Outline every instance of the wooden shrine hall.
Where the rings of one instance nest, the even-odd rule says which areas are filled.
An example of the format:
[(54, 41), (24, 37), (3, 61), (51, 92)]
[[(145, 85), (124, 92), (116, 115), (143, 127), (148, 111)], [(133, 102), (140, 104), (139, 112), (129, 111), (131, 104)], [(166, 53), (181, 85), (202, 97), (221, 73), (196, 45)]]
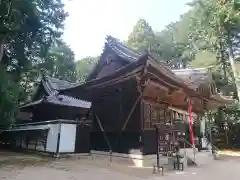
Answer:
[[(106, 38), (105, 47), (98, 63), (89, 76), (86, 83), (59, 90), (62, 94), (69, 95), (92, 102), (93, 117), (93, 125), (91, 141), (93, 149), (102, 150), (106, 151), (110, 149), (114, 152), (128, 153), (133, 149), (140, 149), (143, 154), (151, 154), (156, 153), (155, 124), (174, 124), (176, 111), (180, 112), (185, 118), (187, 117), (188, 101), (191, 101), (193, 116), (202, 116), (206, 110), (213, 109), (232, 102), (218, 95), (213, 81), (208, 73), (197, 70), (189, 71), (187, 74), (181, 73), (185, 70), (180, 70), (172, 71), (163, 64), (159, 63), (148, 53), (141, 55), (128, 48), (118, 40), (110, 36)], [(191, 81), (191, 75), (196, 75), (195, 79)]]

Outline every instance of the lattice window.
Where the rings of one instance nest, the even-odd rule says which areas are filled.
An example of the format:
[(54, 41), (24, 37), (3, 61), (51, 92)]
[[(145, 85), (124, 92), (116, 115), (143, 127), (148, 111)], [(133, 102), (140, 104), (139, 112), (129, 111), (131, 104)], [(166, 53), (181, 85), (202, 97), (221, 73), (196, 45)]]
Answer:
[(159, 118), (159, 113), (157, 108), (153, 107), (151, 107), (151, 126), (153, 126), (157, 123), (159, 123), (159, 119), (158, 116)]
[(172, 115), (171, 110), (168, 109), (166, 112), (165, 122), (168, 123), (172, 124)]
[(158, 109), (158, 123), (163, 123), (161, 124), (165, 123), (166, 118), (165, 120), (166, 117), (165, 116), (165, 110), (161, 109)]

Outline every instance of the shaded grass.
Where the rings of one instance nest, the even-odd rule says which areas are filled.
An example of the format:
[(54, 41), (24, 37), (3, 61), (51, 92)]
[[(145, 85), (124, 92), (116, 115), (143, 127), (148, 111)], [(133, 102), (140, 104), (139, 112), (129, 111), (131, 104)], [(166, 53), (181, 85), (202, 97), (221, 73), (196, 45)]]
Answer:
[(11, 155), (7, 156), (7, 152), (4, 157), (0, 156), (0, 168), (9, 167), (9, 166), (14, 167), (23, 168), (29, 166), (39, 166), (44, 165), (52, 161), (52, 158), (50, 158), (35, 156), (21, 155)]

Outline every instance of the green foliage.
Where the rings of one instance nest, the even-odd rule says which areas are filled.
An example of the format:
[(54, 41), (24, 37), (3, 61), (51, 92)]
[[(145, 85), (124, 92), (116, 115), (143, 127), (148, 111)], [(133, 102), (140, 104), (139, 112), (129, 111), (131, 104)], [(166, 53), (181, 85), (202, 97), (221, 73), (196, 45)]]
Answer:
[[(235, 63), (239, 59), (240, 51), (240, 6), (236, 1), (228, 0), (195, 0), (191, 5), (190, 11), (182, 15), (180, 21), (169, 24), (165, 29), (160, 32), (153, 32), (151, 26), (144, 20), (140, 19), (134, 27), (132, 32), (129, 36), (127, 44), (131, 47), (143, 53), (143, 49), (150, 50), (151, 54), (159, 61), (164, 61), (170, 68), (182, 68), (188, 66), (194, 68), (198, 68), (203, 67), (210, 68), (213, 74), (213, 78), (215, 79), (218, 91), (220, 91), (225, 95), (234, 95), (234, 98), (240, 92), (239, 69), (239, 65)], [(226, 118), (231, 119), (229, 115), (223, 113), (222, 119)], [(233, 117), (237, 117), (236, 113), (234, 113)]]
[(93, 69), (96, 65), (99, 58), (100, 57), (87, 57), (77, 61), (76, 64), (77, 74), (77, 78), (79, 82), (84, 82), (88, 76), (89, 74)]
[(0, 22), (0, 44), (2, 48), (2, 57), (0, 61), (3, 65), (4, 64), (8, 71), (15, 74), (15, 78), (20, 78), (22, 72), (32, 69), (32, 66), (40, 62), (45, 60), (44, 58), (47, 52), (53, 41), (61, 36), (63, 28), (63, 22), (67, 15), (64, 11), (62, 2), (59, 0), (54, 1), (52, 0), (47, 1), (43, 0), (36, 0), (32, 1), (24, 0), (21, 1), (17, 0), (7, 0), (5, 1), (1, 1)]
[[(239, 79), (238, 74), (239, 67), (236, 63), (235, 57), (239, 54), (239, 47), (240, 43), (239, 38), (240, 28), (240, 10), (238, 5), (231, 0), (196, 0), (192, 5), (192, 9), (194, 9), (194, 13), (192, 17), (191, 31), (191, 36), (194, 41), (199, 40), (204, 45), (199, 47), (199, 50), (207, 50), (210, 54), (205, 57), (196, 58), (192, 63), (191, 61), (191, 66), (212, 66), (213, 76), (217, 85), (217, 89), (225, 95), (233, 95), (234, 98), (239, 99), (240, 89)], [(217, 124), (221, 121), (236, 122), (239, 118), (239, 105), (235, 105), (224, 109), (220, 108), (217, 112), (213, 113), (214, 119)]]
[[(17, 104), (28, 99), (34, 89), (36, 80), (42, 71), (46, 72), (51, 76), (74, 82), (78, 79), (79, 81), (84, 82), (91, 71), (97, 63), (98, 57), (86, 57), (74, 63), (74, 54), (68, 45), (62, 41), (61, 36), (63, 32), (64, 21), (68, 14), (64, 10), (64, 6), (61, 0), (5, 0), (0, 2), (0, 88), (1, 92), (0, 101), (0, 124), (11, 120), (17, 108)], [(212, 67), (212, 71), (218, 88), (226, 95), (236, 92), (236, 86), (238, 90), (238, 94), (240, 94), (240, 85), (237, 76), (238, 65), (235, 65), (233, 60), (238, 61), (236, 57), (240, 56), (240, 6), (238, 1), (226, 0), (195, 0), (191, 5), (192, 7), (190, 11), (182, 15), (180, 20), (170, 24), (160, 32), (154, 32), (151, 26), (143, 19), (139, 19), (129, 36), (126, 44), (142, 54), (148, 51), (159, 61), (164, 62), (172, 68), (195, 67)]]
[(234, 74), (235, 70), (234, 64), (231, 59), (234, 59), (234, 54), (230, 52), (234, 51), (233, 42), (236, 38), (236, 31), (239, 26), (240, 15), (240, 11), (235, 8), (231, 0), (197, 0), (193, 6), (195, 10), (195, 14), (193, 17), (192, 30), (194, 39), (202, 39), (200, 40), (209, 44), (207, 48), (216, 54), (217, 63), (221, 65), (223, 75), (226, 82), (224, 83), (228, 83), (227, 80), (228, 79), (231, 81), (236, 78)]
[(1, 92), (0, 101), (0, 125), (2, 126), (6, 126), (10, 124), (13, 121), (14, 115), (18, 107), (17, 106), (19, 92), (19, 88), (18, 84), (13, 81), (11, 76), (5, 71), (3, 66), (1, 64), (0, 66), (0, 94)]
[(74, 61), (75, 60), (74, 53), (66, 43), (62, 41), (60, 41), (52, 46), (47, 54), (45, 59), (46, 59), (44, 63), (38, 65), (38, 68), (45, 72), (51, 76), (54, 77), (71, 82), (76, 82), (76, 76), (77, 74), (76, 69), (76, 65)]
[(143, 19), (139, 19), (135, 26), (134, 25), (133, 30), (131, 34), (129, 35), (127, 43), (128, 46), (131, 47), (141, 53), (143, 53), (145, 52), (155, 45), (156, 45), (155, 38), (156, 40), (155, 35), (150, 25)]
[(195, 54), (195, 59), (189, 63), (189, 66), (193, 68), (203, 68), (201, 67), (215, 68), (217, 60), (216, 59), (216, 54), (212, 52), (206, 51), (200, 51)]
[[(25, 0), (5, 0), (0, 2), (0, 65), (1, 69), (0, 82), (1, 95), (0, 100), (0, 124), (4, 124), (11, 121), (17, 109), (19, 101), (20, 102), (26, 101), (34, 88), (34, 83), (39, 76), (42, 64), (48, 64), (52, 59), (47, 57), (49, 49), (60, 39), (63, 32), (64, 21), (68, 14), (64, 10), (64, 6), (61, 0), (31, 0), (33, 1)], [(64, 60), (64, 63), (71, 72), (67, 76), (74, 81), (74, 70), (75, 64), (69, 65)], [(56, 74), (62, 77), (62, 61), (59, 60), (57, 67), (59, 67)], [(48, 70), (48, 67), (43, 68)]]
[(143, 53), (148, 50), (151, 54), (153, 56), (159, 61), (167, 63), (170, 67), (175, 68), (179, 68), (186, 67), (188, 61), (190, 61), (193, 59), (195, 51), (194, 46), (189, 39), (189, 26), (191, 18), (189, 17), (193, 12), (186, 13), (188, 14), (183, 15), (180, 21), (169, 25), (163, 30), (159, 32), (154, 33), (151, 27), (145, 20), (141, 19), (137, 22), (128, 38), (127, 45), (131, 47), (141, 53)]

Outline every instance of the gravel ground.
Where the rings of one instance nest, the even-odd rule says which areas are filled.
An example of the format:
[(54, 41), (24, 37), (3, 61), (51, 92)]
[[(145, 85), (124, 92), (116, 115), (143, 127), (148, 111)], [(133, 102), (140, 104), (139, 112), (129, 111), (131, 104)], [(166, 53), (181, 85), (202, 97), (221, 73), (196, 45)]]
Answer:
[(109, 161), (104, 158), (92, 160), (90, 157), (86, 157), (54, 160), (49, 158), (32, 155), (25, 155), (14, 153), (0, 153), (0, 180), (4, 179), (11, 180), (36, 180), (49, 179), (66, 180), (70, 179), (74, 180), (87, 179), (95, 180), (93, 179), (103, 180), (109, 179), (120, 180), (127, 179), (131, 180), (148, 179), (163, 179), (170, 180), (174, 179), (195, 180), (210, 179), (227, 180), (225, 179), (239, 180), (240, 172), (240, 158), (231, 157), (227, 157), (221, 160), (211, 161), (208, 163), (196, 167), (188, 168), (183, 172), (166, 172), (164, 176), (152, 174), (152, 169), (139, 169), (127, 167), (124, 163), (113, 163), (109, 166)]

